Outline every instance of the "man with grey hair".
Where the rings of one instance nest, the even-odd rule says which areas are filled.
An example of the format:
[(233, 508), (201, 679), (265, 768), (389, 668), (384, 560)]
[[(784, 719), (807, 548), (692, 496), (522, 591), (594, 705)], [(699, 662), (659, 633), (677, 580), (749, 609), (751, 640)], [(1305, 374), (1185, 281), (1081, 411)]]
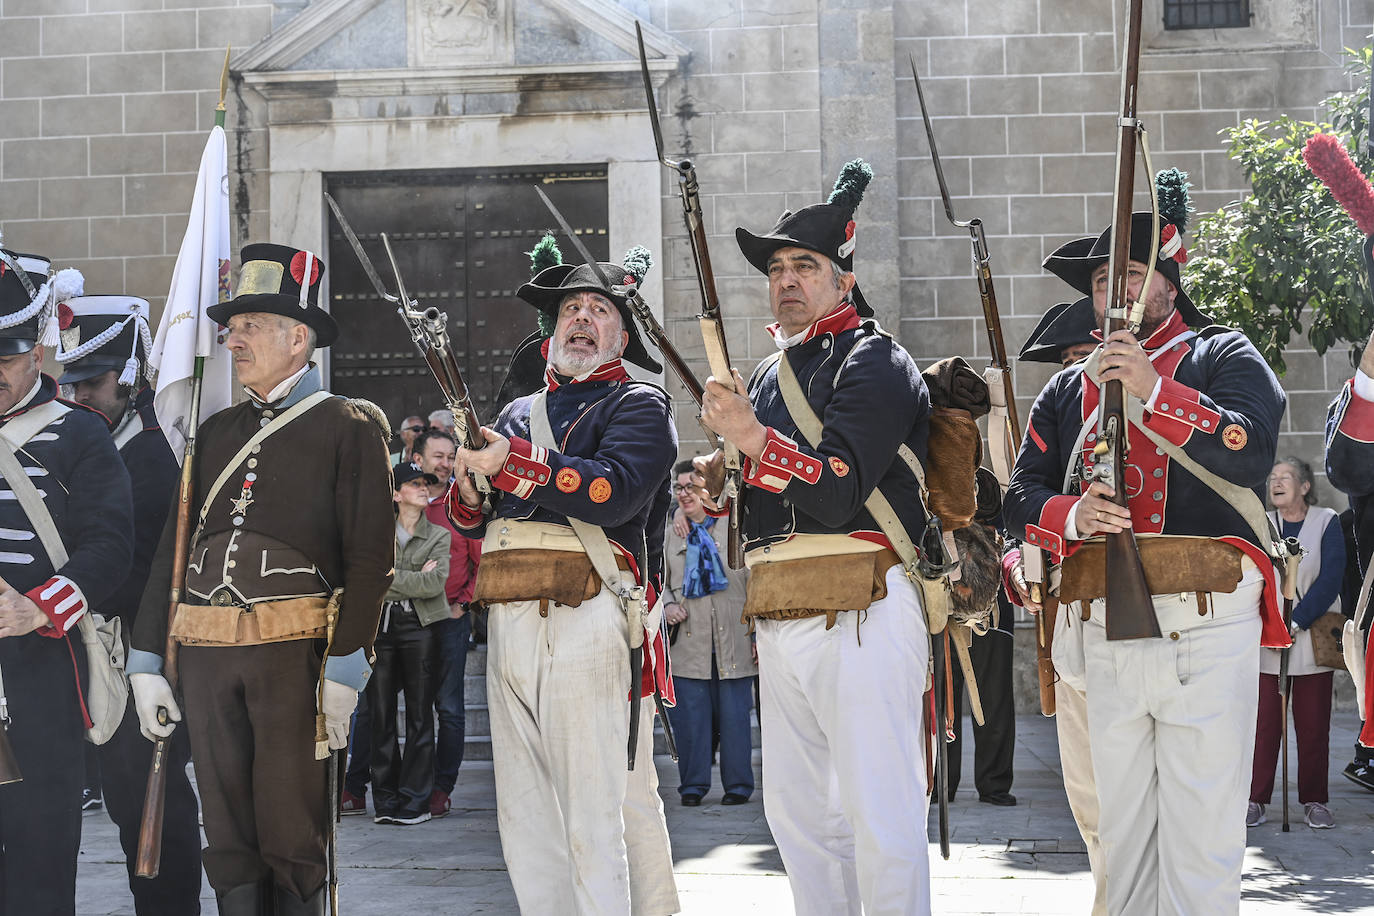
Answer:
[[(226, 343), (248, 399), (209, 418), (201, 425), (192, 512), (198, 523), (191, 542), (183, 598), (170, 625), (170, 635), (180, 646), (181, 682), (208, 844), (203, 861), (223, 916), (323, 916), (327, 905), (328, 765), (317, 728), (323, 724), (329, 750), (345, 747), (351, 714), (366, 678), (382, 600), (392, 577), (394, 527), (386, 447), (390, 427), (375, 404), (332, 396), (324, 389), (311, 353), (337, 338), (337, 325), (316, 302), (324, 266), (312, 253), (278, 245), (246, 245), (236, 298), (207, 309), (209, 317), (229, 327)], [(139, 719), (146, 737), (167, 737), (183, 714), (162, 671), (169, 623), (166, 609), (177, 543), (174, 514), (164, 529), (139, 611), (128, 665)]]
[(442, 430), (451, 436), (455, 436), (456, 426), (455, 418), (452, 411), (448, 409), (438, 409), (428, 414), (428, 421), (430, 428)]

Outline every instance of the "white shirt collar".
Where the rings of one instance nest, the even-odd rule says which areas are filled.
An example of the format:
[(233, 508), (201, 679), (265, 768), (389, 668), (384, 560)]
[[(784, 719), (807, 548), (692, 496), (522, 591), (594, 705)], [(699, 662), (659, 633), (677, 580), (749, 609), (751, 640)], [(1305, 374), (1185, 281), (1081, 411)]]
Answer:
[(306, 365), (273, 388), (266, 398), (261, 397), (250, 388), (244, 385), (244, 389), (253, 400), (260, 404), (271, 404), (285, 397), (309, 370), (311, 366), (308, 362)]

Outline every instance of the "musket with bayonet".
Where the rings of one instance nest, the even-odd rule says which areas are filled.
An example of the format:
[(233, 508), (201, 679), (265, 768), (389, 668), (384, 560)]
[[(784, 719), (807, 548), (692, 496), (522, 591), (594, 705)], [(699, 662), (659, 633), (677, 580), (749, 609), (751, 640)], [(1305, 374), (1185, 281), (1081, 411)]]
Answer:
[[(387, 289), (348, 221), (331, 195), (325, 193), (325, 198), (366, 275), (380, 298), (395, 305), (416, 347), (442, 391), (445, 401), (455, 420), (455, 430), (463, 447), (472, 450), (481, 450), (486, 444), (470, 393), (455, 358), (446, 328), (448, 315), (434, 307), (422, 308), (409, 296), (387, 234), (381, 232), (380, 237), (395, 278), (397, 293), (393, 294)], [(489, 492), (489, 484), (483, 476), (474, 475), (479, 491)]]
[[(647, 99), (648, 111), (658, 157), (661, 163), (676, 175), (702, 303), (699, 321), (709, 367), (715, 380), (732, 391), (735, 387), (723, 320), (716, 288), (700, 201), (699, 185), (694, 165), (689, 158), (673, 159), (666, 156), (656, 101), (650, 77), (640, 23), (635, 21), (642, 76)], [(723, 444), (725, 472), (725, 485), (720, 498), (729, 501), (729, 521), (727, 551), (729, 565), (733, 570), (745, 567), (741, 533), (741, 468), (738, 448), (727, 441)], [(700, 395), (694, 395), (699, 407), (701, 403)]]

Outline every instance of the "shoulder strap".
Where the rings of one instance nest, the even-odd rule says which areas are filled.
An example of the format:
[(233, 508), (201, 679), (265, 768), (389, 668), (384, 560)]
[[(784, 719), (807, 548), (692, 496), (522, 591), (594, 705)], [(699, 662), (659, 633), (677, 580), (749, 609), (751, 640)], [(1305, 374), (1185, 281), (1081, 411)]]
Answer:
[(0, 475), (5, 478), (43, 545), (56, 571), (66, 564), (68, 555), (51, 515), (33, 483), (15, 454), (16, 446), (7, 441), (4, 447), (0, 447)]
[(35, 435), (53, 422), (72, 410), (72, 408), (54, 399), (37, 406), (4, 424), (0, 429), (0, 435), (8, 444), (13, 451), (19, 449)]
[[(623, 580), (609, 541), (602, 528), (570, 516), (566, 516), (570, 526), (577, 536), (602, 582), (621, 602), (628, 615), (638, 587), (632, 582)], [(557, 451), (557, 446), (547, 414), (545, 389), (537, 394), (531, 403), (530, 426), (532, 443), (550, 451)], [(642, 645), (644, 626), (633, 626), (629, 626), (630, 648), (638, 648)]]
[(317, 391), (303, 399), (276, 417), (251, 437), (225, 466), (208, 491), (203, 501), (197, 524), (196, 531), (190, 542), (194, 544), (203, 528), (211, 506), (228, 479), (251, 452), (253, 448), (315, 406), (333, 397), (328, 391)]

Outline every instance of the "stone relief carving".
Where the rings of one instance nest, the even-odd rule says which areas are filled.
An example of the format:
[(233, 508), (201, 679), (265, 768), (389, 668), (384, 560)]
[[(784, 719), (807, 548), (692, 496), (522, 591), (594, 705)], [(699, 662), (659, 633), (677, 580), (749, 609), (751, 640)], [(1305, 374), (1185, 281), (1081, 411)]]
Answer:
[(512, 0), (408, 0), (410, 64), (420, 67), (510, 63), (513, 57), (511, 14)]

